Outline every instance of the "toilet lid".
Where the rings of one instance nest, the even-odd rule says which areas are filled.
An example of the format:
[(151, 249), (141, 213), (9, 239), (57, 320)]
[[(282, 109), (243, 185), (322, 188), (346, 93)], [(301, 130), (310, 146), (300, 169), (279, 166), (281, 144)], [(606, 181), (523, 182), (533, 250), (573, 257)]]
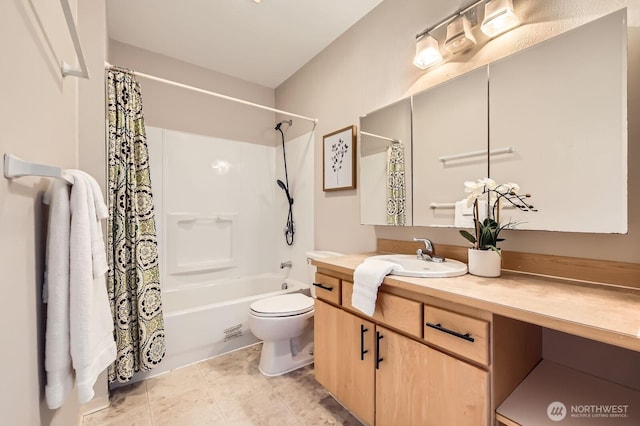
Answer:
[(271, 317), (279, 317), (299, 315), (309, 312), (313, 309), (314, 301), (312, 298), (300, 293), (294, 293), (271, 297), (259, 300), (250, 305), (250, 309), (256, 316)]

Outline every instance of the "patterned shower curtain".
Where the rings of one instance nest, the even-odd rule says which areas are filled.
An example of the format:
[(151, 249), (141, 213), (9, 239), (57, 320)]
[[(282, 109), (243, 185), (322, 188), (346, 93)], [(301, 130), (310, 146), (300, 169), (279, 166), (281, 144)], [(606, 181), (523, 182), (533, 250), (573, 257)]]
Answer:
[(165, 338), (159, 277), (157, 243), (153, 198), (151, 188), (148, 151), (145, 133), (140, 86), (131, 72), (113, 69), (107, 71), (108, 121), (108, 200), (110, 213), (107, 224), (109, 273), (107, 283), (114, 323), (117, 352), (116, 360), (109, 369), (109, 382), (126, 382), (130, 380), (134, 372), (150, 370), (163, 359), (165, 352)]
[(405, 175), (404, 147), (400, 142), (395, 142), (390, 145), (387, 150), (387, 200), (386, 223), (389, 225), (404, 226), (406, 222), (406, 198)]

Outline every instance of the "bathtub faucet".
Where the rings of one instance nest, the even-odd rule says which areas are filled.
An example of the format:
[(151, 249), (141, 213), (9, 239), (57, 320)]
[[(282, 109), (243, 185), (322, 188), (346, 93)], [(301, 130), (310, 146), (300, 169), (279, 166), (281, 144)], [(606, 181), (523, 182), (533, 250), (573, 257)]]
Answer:
[(291, 268), (292, 266), (292, 262), (290, 261), (287, 261), (280, 263), (280, 269), (286, 268), (284, 267)]

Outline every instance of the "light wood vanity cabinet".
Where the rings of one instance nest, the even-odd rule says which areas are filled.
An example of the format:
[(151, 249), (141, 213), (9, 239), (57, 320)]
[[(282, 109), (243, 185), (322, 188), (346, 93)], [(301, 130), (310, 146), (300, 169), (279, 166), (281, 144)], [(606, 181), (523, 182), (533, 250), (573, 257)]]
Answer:
[(375, 327), (374, 323), (358, 317), (320, 300), (316, 300), (314, 321), (315, 327), (315, 372), (316, 380), (321, 384), (355, 415), (368, 424), (374, 424), (374, 405), (375, 385), (374, 381), (375, 355), (374, 343)]
[(340, 304), (341, 300), (341, 279), (322, 274), (317, 272), (315, 281), (313, 284), (316, 290), (316, 297), (335, 304)]
[(475, 426), (487, 424), (489, 417), (489, 373), (485, 371), (383, 327), (377, 327), (377, 335), (382, 337), (378, 356), (382, 359), (376, 372), (376, 425), (381, 426), (411, 425), (432, 426), (448, 425), (465, 426)]
[[(474, 426), (489, 424), (489, 371), (428, 346), (434, 344), (449, 352), (461, 351), (464, 357), (488, 365), (488, 339), (489, 323), (460, 314), (442, 310), (432, 306), (425, 306), (422, 302), (383, 292), (379, 292), (374, 316), (365, 320), (351, 305), (353, 283), (341, 279), (338, 285), (341, 289), (341, 305), (316, 299), (315, 318), (315, 378), (356, 416), (369, 425), (384, 426), (465, 425)], [(424, 316), (432, 317), (432, 313), (438, 313), (432, 318), (452, 329), (483, 336), (468, 354), (468, 341), (437, 330), (434, 342), (423, 340)], [(464, 342), (461, 347), (458, 342), (452, 343), (449, 337)], [(315, 280), (326, 282), (325, 274)]]

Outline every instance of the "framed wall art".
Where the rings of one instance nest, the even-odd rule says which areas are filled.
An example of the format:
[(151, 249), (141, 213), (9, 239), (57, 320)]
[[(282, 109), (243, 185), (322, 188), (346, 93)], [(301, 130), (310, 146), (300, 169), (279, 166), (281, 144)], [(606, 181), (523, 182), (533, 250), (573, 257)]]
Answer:
[(323, 136), (323, 191), (330, 191), (350, 189), (356, 189), (356, 126), (352, 125)]

